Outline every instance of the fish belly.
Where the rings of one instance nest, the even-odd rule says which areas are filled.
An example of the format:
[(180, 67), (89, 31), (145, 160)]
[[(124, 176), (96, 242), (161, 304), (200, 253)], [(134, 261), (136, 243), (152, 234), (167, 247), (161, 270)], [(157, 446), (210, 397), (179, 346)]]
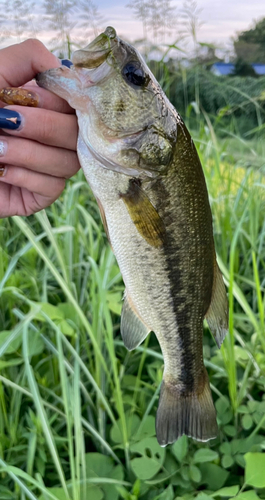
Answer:
[(126, 191), (128, 187), (129, 177), (122, 174), (116, 173), (104, 168), (95, 160), (86, 158), (86, 166), (82, 163), (83, 170), (95, 196), (100, 202), (104, 210), (110, 241), (115, 255), (129, 296), (138, 314), (149, 330), (154, 331), (158, 337), (162, 339), (160, 334), (165, 328), (176, 332), (177, 326), (175, 322), (174, 313), (171, 304), (170, 286), (162, 250), (151, 246), (142, 238), (132, 221), (120, 194)]

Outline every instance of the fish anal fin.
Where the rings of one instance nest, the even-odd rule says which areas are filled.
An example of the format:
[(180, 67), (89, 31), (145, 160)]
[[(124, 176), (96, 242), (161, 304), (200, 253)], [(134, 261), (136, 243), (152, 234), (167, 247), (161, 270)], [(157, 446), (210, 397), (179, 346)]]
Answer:
[(150, 331), (147, 327), (142, 321), (139, 317), (132, 305), (131, 301), (127, 294), (125, 294), (122, 310), (121, 317), (121, 321), (120, 328), (121, 334), (125, 347), (130, 351), (134, 349), (144, 341)]
[(228, 301), (227, 297), (226, 290), (221, 272), (217, 263), (215, 259), (214, 272), (214, 276), (212, 293), (211, 302), (208, 310), (205, 316), (206, 319), (211, 332), (216, 342), (218, 347), (220, 348), (228, 330)]
[(216, 437), (218, 433), (218, 429), (216, 419), (216, 412), (213, 402), (207, 373), (205, 369), (205, 382), (201, 393), (194, 392), (186, 394), (179, 390), (178, 386), (171, 383), (162, 382), (160, 392), (159, 405), (156, 418), (156, 432), (158, 441), (161, 446), (165, 446), (176, 441), (180, 437), (184, 434), (197, 440), (205, 442)]
[(129, 187), (126, 193), (120, 193), (120, 197), (125, 204), (132, 221), (140, 234), (152, 247), (160, 247), (163, 243), (165, 235), (165, 227), (161, 218), (145, 192), (141, 187), (141, 183), (138, 179), (132, 178), (129, 182)]

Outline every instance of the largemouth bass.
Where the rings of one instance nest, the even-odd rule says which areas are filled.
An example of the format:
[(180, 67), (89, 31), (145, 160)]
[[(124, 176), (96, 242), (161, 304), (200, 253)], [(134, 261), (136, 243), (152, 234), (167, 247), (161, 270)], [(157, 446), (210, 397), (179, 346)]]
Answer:
[(171, 443), (184, 434), (204, 442), (217, 436), (216, 414), (211, 394), (208, 377), (203, 361), (203, 321), (205, 317), (218, 346), (222, 343), (228, 327), (228, 305), (223, 279), (217, 264), (214, 245), (211, 213), (203, 171), (194, 145), (181, 117), (173, 107), (136, 49), (118, 38), (114, 29), (109, 27), (84, 49), (76, 51), (73, 55), (71, 68), (64, 66), (41, 73), (37, 78), (38, 84), (67, 100), (76, 111), (79, 125), (78, 154), (82, 168), (96, 198), (108, 238), (118, 262), (126, 288), (121, 318), (121, 333), (125, 346), (130, 350), (136, 348), (152, 330), (156, 334), (164, 357), (164, 371), (156, 422), (157, 440), (163, 446)]

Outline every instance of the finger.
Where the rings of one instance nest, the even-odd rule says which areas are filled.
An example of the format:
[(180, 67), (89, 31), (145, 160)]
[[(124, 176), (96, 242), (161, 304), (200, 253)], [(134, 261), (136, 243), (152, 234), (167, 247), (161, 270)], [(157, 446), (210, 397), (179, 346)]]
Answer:
[(79, 170), (80, 167), (76, 152), (57, 147), (48, 146), (29, 140), (17, 137), (5, 136), (4, 138), (0, 137), (0, 144), (1, 164), (14, 165), (38, 172), (49, 174), (56, 177), (70, 178), (72, 176)]
[(40, 143), (76, 151), (78, 131), (77, 120), (76, 115), (65, 114), (49, 111), (45, 109), (31, 108), (16, 106), (8, 106), (4, 109), (9, 109), (17, 112), (23, 115), (22, 126), (17, 130), (9, 130), (10, 135), (19, 137), (28, 138), (34, 141), (38, 141)]
[(25, 88), (36, 93), (39, 99), (38, 107), (63, 113), (69, 113), (74, 114), (75, 110), (69, 106), (69, 104), (63, 99), (49, 91), (38, 86), (33, 84), (30, 82), (22, 87)]
[(0, 189), (2, 183), (26, 189), (31, 192), (46, 197), (50, 199), (56, 199), (63, 190), (65, 186), (65, 179), (33, 171), (13, 165), (5, 166), (5, 170), (0, 178)]
[(46, 48), (39, 40), (29, 39), (24, 42), (5, 48), (0, 51), (0, 66), (1, 70), (0, 83), (0, 88), (8, 86), (20, 86), (28, 82), (34, 78), (37, 73), (60, 66), (60, 60), (50, 52)]
[(63, 113), (69, 113), (74, 114), (75, 110), (69, 106), (69, 105), (66, 101), (47, 90), (33, 85), (32, 83), (23, 86), (17, 87), (5, 87), (2, 89), (0, 89), (0, 108), (6, 107), (8, 105), (18, 105), (24, 107), (36, 107), (48, 109), (56, 111)]

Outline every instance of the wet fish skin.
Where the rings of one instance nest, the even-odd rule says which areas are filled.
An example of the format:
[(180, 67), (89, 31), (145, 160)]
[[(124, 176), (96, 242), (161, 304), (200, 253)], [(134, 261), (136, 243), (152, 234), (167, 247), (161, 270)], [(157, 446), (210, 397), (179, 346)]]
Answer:
[[(208, 319), (219, 347), (226, 333), (228, 322), (228, 309), (225, 288), (216, 260), (213, 237), (212, 220), (205, 180), (195, 147), (181, 117), (173, 107), (136, 50), (118, 38), (112, 27), (108, 29), (86, 48), (74, 54), (72, 68), (57, 68), (41, 74), (38, 79), (39, 84), (66, 99), (77, 111), (79, 126), (78, 153), (83, 170), (97, 200), (105, 227), (124, 280), (126, 291), (121, 320), (121, 333), (126, 347), (131, 350), (141, 343), (151, 330), (156, 334), (164, 356), (164, 372), (156, 423), (158, 441), (163, 446), (174, 441), (184, 434), (204, 442), (217, 436), (216, 415), (210, 390), (208, 376), (203, 363), (202, 341), (204, 316)], [(128, 69), (135, 67), (138, 73), (130, 75), (131, 81), (126, 76)]]

